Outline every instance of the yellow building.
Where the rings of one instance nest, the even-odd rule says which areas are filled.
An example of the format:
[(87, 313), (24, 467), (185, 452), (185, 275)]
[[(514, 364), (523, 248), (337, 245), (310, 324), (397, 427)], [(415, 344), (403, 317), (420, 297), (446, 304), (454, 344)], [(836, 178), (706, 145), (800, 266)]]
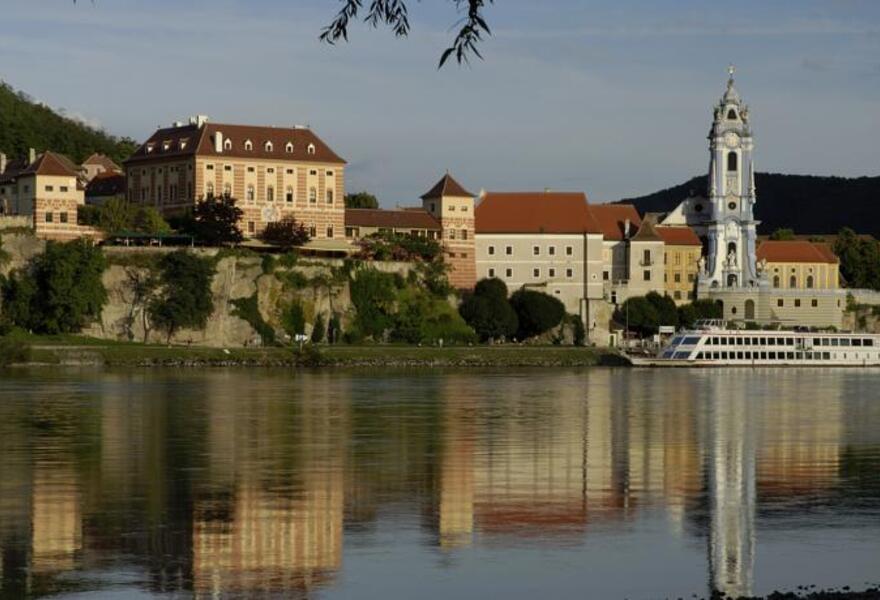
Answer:
[(768, 274), (773, 288), (786, 289), (839, 289), (839, 260), (827, 244), (799, 240), (783, 241), (769, 241), (763, 241), (757, 250), (757, 260), (762, 271)]
[(171, 127), (158, 130), (124, 163), (128, 185), (127, 196), (130, 201), (154, 207), (166, 214), (180, 213), (206, 197), (229, 195), (237, 200), (237, 206), (244, 211), (241, 228), (245, 236), (257, 236), (268, 223), (291, 217), (304, 224), (314, 239), (344, 239), (344, 161), (311, 130), (304, 127), (287, 128), (209, 123), (207, 117), (193, 117), (188, 124), (176, 123)]
[(64, 240), (96, 235), (96, 231), (91, 228), (78, 226), (77, 221), (78, 207), (85, 203), (84, 194), (78, 183), (78, 167), (63, 155), (48, 151), (38, 155), (32, 148), (26, 160), (7, 162), (5, 155), (0, 154), (0, 211), (3, 215), (28, 217), (32, 219), (32, 225), (37, 236), (46, 239)]
[(701, 241), (690, 227), (666, 226), (656, 226), (656, 233), (664, 240), (665, 249), (664, 268), (665, 266), (664, 278), (666, 294), (673, 298), (677, 304), (683, 304), (693, 301), (695, 296), (696, 284), (702, 250)]

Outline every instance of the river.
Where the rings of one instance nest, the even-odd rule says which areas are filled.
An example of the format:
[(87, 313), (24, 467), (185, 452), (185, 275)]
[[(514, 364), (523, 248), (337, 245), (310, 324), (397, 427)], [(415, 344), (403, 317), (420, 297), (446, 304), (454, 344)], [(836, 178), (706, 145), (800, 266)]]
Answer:
[(295, 597), (340, 598), (650, 598), (706, 596), (713, 588), (731, 594), (762, 594), (803, 585), (865, 587), (880, 581), (880, 370), (755, 369), (649, 370), (596, 368), (579, 370), (441, 371), (128, 370), (56, 369), (11, 370), (0, 374), (0, 591), (3, 598)]

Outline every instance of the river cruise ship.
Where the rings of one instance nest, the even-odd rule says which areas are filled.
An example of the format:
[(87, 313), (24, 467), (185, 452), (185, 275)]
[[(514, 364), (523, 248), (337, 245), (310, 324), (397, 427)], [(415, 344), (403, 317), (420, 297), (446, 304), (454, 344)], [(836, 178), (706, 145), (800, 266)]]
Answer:
[(728, 329), (722, 320), (697, 321), (693, 329), (679, 332), (669, 342), (656, 356), (648, 357), (628, 356), (634, 366), (807, 366), (811, 367), (828, 366), (880, 366), (880, 335), (872, 334), (825, 332), (808, 332), (784, 330), (756, 330)]

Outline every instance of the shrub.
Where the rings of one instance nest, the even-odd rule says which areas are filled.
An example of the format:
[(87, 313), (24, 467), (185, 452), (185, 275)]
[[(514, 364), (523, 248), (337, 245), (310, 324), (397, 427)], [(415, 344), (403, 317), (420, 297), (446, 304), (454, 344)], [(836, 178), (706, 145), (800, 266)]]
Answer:
[(261, 264), (262, 272), (265, 274), (272, 274), (276, 267), (277, 262), (275, 256), (267, 254), (262, 257)]
[(298, 223), (291, 217), (286, 217), (281, 220), (268, 223), (262, 233), (260, 237), (264, 242), (277, 246), (286, 251), (298, 246), (306, 244), (310, 239), (309, 231), (302, 223)]
[(519, 326), (519, 322), (516, 313), (507, 298), (507, 288), (503, 281), (493, 278), (480, 280), (476, 285), (474, 292), (466, 297), (459, 308), (459, 312), (469, 326), (474, 330), (481, 341), (509, 338), (515, 334)]
[(284, 268), (291, 268), (295, 266), (297, 262), (299, 257), (296, 251), (290, 250), (292, 251), (287, 252), (278, 258), (278, 265)]
[(338, 343), (342, 336), (341, 320), (338, 314), (334, 312), (329, 319), (327, 337), (330, 344)]
[(324, 341), (326, 331), (326, 327), (325, 320), (323, 314), (318, 314), (313, 325), (313, 328), (311, 336), (311, 342), (316, 344)]
[(305, 331), (305, 325), (306, 321), (304, 308), (300, 302), (294, 301), (283, 311), (281, 319), (282, 327), (289, 336), (293, 338), (297, 335), (302, 335)]
[(392, 321), (393, 306), (396, 297), (395, 292), (398, 277), (402, 282), (402, 277), (380, 272), (371, 268), (364, 268), (357, 271), (354, 278), (350, 283), (350, 291), (352, 303), (356, 309), (355, 326), (364, 337), (382, 338), (386, 330), (391, 329)]
[(4, 367), (16, 363), (25, 363), (29, 361), (31, 356), (31, 350), (30, 346), (24, 338), (23, 332), (19, 330), (14, 330), (0, 338), (0, 367)]
[(583, 321), (579, 315), (571, 315), (571, 319), (573, 326), (573, 344), (576, 346), (584, 346), (586, 339), (586, 330)]
[(678, 315), (678, 326), (688, 328), (692, 327), (697, 320), (706, 319), (718, 319), (722, 318), (722, 309), (716, 302), (706, 299), (701, 299), (682, 306), (677, 309)]
[(178, 250), (163, 257), (160, 263), (162, 292), (160, 296), (151, 302), (149, 308), (150, 316), (157, 327), (167, 332), (168, 341), (181, 328), (201, 329), (205, 327), (208, 318), (213, 311), (213, 299), (210, 287), (214, 272), (214, 260), (199, 257), (184, 250)]
[(261, 341), (264, 346), (274, 345), (276, 340), (274, 330), (263, 318), (259, 311), (258, 300), (258, 296), (256, 292), (249, 297), (236, 299), (232, 300), (233, 308), (232, 314), (248, 322), (255, 331), (260, 335)]
[(516, 312), (519, 324), (517, 332), (517, 337), (522, 340), (541, 334), (560, 324), (566, 313), (563, 303), (556, 298), (544, 293), (532, 290), (522, 289), (514, 293), (510, 299), (510, 304)]
[(394, 318), (394, 325), (390, 335), (392, 340), (410, 343), (434, 343), (441, 339), (451, 343), (466, 343), (476, 341), (477, 337), (473, 330), (467, 325), (459, 314), (445, 300), (432, 295), (427, 290), (418, 287), (405, 290), (399, 297), (399, 309)]
[(3, 283), (3, 320), (8, 325), (50, 334), (78, 332), (89, 322), (98, 318), (107, 299), (107, 293), (102, 280), (102, 275), (107, 263), (101, 249), (87, 240), (81, 239), (66, 243), (48, 242), (44, 253), (35, 257), (30, 264), (30, 269), (16, 272)]
[[(678, 326), (680, 318), (680, 313), (673, 300), (668, 296), (662, 296), (655, 292), (651, 292), (643, 297), (633, 297), (626, 300), (614, 313), (614, 320), (643, 335), (650, 335), (656, 333), (661, 325)], [(700, 310), (704, 309), (701, 305)]]

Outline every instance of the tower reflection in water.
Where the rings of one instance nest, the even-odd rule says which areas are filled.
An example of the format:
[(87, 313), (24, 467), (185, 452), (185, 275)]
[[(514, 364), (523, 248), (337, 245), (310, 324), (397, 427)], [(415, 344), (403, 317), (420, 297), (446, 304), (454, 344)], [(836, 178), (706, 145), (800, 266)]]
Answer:
[[(622, 533), (641, 516), (661, 512), (671, 535), (705, 542), (709, 587), (734, 596), (753, 594), (761, 502), (830, 499), (841, 478), (841, 449), (859, 420), (843, 413), (845, 381), (831, 382), (822, 394), (805, 393), (800, 378), (737, 372), (668, 373), (599, 370), (522, 376), (473, 374), (378, 377), (334, 373), (251, 376), (242, 372), (62, 378), (48, 389), (22, 387), (0, 401), (0, 542), (3, 597), (37, 596), (65, 589), (70, 579), (58, 576), (73, 569), (97, 574), (123, 565), (143, 572), (136, 585), (158, 592), (189, 591), (198, 597), (263, 593), (296, 596), (333, 584), (342, 567), (345, 531), (356, 533), (417, 515), (442, 553), (453, 554), (472, 546), (498, 550), (514, 545), (574, 548), (590, 543), (592, 528)], [(877, 410), (857, 405), (850, 410)]]

